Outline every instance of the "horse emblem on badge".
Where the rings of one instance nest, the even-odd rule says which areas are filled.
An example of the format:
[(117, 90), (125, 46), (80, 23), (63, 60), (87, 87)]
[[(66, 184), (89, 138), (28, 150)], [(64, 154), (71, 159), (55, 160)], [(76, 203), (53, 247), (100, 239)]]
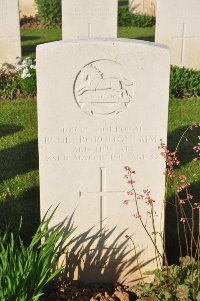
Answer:
[(105, 60), (101, 59), (90, 63), (85, 66), (81, 69), (76, 77), (74, 85), (74, 95), (78, 105), (81, 109), (83, 111), (88, 114), (93, 116), (108, 117), (113, 117), (126, 110), (128, 106), (133, 99), (133, 82), (128, 73), (122, 65), (114, 61), (110, 60)]

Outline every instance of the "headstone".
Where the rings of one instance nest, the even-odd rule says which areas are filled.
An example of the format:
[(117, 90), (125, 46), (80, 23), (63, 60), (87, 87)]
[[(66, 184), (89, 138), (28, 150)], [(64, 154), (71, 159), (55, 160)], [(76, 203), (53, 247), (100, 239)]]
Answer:
[(35, 0), (19, 0), (20, 17), (23, 18), (23, 16), (31, 16), (35, 17), (36, 13), (37, 13), (37, 9), (36, 5)]
[(177, 1), (169, 0), (159, 0), (158, 3), (157, 13), (156, 36), (156, 42), (161, 43), (166, 45), (170, 48), (171, 54), (171, 64), (176, 65), (180, 67), (184, 67), (196, 69), (200, 70), (200, 30), (199, 32), (200, 24), (200, 0), (175, 0)]
[(85, 37), (117, 37), (117, 15), (118, 1), (116, 0), (79, 0), (62, 0), (62, 31), (63, 39)]
[[(96, 252), (96, 265), (92, 267), (92, 260), (88, 260), (89, 268), (83, 268), (85, 279), (97, 282), (95, 270), (103, 282), (122, 281), (127, 277), (126, 282), (140, 277), (137, 267), (137, 255), (144, 266), (143, 271), (156, 268), (154, 249), (139, 220), (133, 216), (137, 217), (137, 211), (132, 196), (127, 194), (131, 186), (124, 177), (126, 165), (132, 167), (136, 172), (133, 179), (136, 179), (135, 188), (138, 194), (143, 194), (143, 189), (149, 189), (155, 202), (155, 228), (160, 229), (165, 187), (165, 179), (164, 175), (165, 163), (159, 154), (158, 146), (161, 138), (166, 143), (167, 127), (169, 80), (169, 53), (168, 49), (149, 42), (121, 39), (95, 39), (89, 38), (64, 41), (44, 44), (37, 47), (38, 110), (39, 128), (41, 215), (43, 216), (50, 206), (60, 205), (52, 226), (59, 223), (74, 212), (73, 223), (77, 227), (76, 235), (82, 235), (92, 229), (90, 238), (92, 242), (86, 255)], [(105, 236), (103, 249), (106, 253), (106, 263), (100, 260), (101, 246), (95, 246), (95, 229)], [(145, 221), (148, 215), (149, 207), (144, 199), (139, 201), (140, 214)], [(135, 245), (135, 249), (125, 235), (131, 235)], [(123, 204), (127, 198), (132, 198), (128, 205)], [(90, 278), (88, 274), (91, 270), (95, 273)], [(149, 224), (148, 228), (151, 234), (153, 229)], [(117, 274), (119, 268), (125, 271)], [(85, 236), (84, 246), (88, 241)], [(107, 272), (112, 265), (111, 273)], [(107, 230), (111, 233), (106, 236)], [(158, 242), (158, 248), (162, 247)], [(83, 275), (79, 276), (80, 281)]]
[(153, 16), (157, 15), (156, 14), (156, 6), (157, 0), (129, 0), (129, 11), (132, 13), (136, 13), (148, 15)]
[(20, 33), (19, 17), (18, 0), (0, 0), (0, 66), (5, 63), (12, 64), (10, 65), (15, 65), (19, 60), (21, 56)]

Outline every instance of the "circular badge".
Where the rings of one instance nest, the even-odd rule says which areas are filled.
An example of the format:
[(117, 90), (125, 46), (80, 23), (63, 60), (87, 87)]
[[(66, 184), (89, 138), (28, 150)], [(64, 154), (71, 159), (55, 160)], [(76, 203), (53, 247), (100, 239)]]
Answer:
[(128, 73), (122, 65), (114, 61), (110, 60), (105, 60), (101, 59), (90, 63), (83, 67), (79, 72), (75, 80), (74, 87), (74, 95), (78, 105), (82, 111), (88, 114), (93, 116), (112, 117), (117, 115), (121, 113), (126, 110), (128, 106), (133, 99), (133, 82)]

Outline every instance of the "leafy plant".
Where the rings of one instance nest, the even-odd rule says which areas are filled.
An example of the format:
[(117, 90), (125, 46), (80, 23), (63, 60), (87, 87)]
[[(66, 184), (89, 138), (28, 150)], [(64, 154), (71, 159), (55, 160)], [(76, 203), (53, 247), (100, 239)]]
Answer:
[(66, 247), (66, 241), (72, 232), (65, 234), (65, 227), (61, 224), (55, 227), (53, 231), (49, 231), (49, 225), (52, 219), (56, 209), (47, 218), (48, 211), (47, 213), (39, 226), (29, 246), (25, 247), (20, 237), (14, 238), (13, 233), (9, 234), (7, 232), (0, 235), (0, 301), (37, 301), (43, 294), (45, 286), (60, 273), (62, 268), (55, 268), (61, 255), (64, 254)]
[(37, 4), (38, 14), (38, 18), (41, 24), (46, 27), (50, 28), (53, 27), (57, 27), (61, 26), (61, 16), (62, 18), (61, 11), (61, 0), (35, 0), (36, 6)]
[[(200, 210), (200, 203), (190, 191), (191, 184), (187, 176), (182, 174), (177, 174), (177, 166), (181, 165), (178, 156), (180, 153), (180, 146), (183, 141), (188, 141), (187, 135), (192, 131), (200, 128), (200, 123), (196, 123), (186, 128), (181, 136), (174, 151), (170, 151), (166, 145), (161, 140), (159, 148), (166, 164), (165, 172), (168, 185), (173, 189), (174, 195), (174, 210), (176, 214), (176, 226), (173, 231), (177, 231), (178, 243), (180, 254), (180, 262), (179, 266), (175, 265), (169, 265), (166, 252), (166, 247), (165, 234), (156, 227), (155, 200), (152, 199), (148, 189), (143, 190), (143, 194), (138, 194), (135, 189), (135, 181), (134, 177), (135, 171), (128, 166), (125, 167), (126, 173), (124, 176), (131, 189), (127, 192), (127, 198), (123, 203), (128, 206), (131, 201), (134, 205), (134, 212), (133, 216), (139, 221), (147, 235), (155, 250), (155, 261), (158, 267), (155, 271), (142, 274), (142, 269), (141, 264), (138, 259), (137, 263), (141, 278), (141, 282), (134, 288), (140, 298), (137, 300), (148, 301), (200, 301)], [(200, 137), (198, 134), (195, 146), (193, 146), (194, 155), (193, 162), (199, 162), (200, 156)], [(149, 218), (150, 226), (144, 213), (140, 209), (139, 202), (144, 202), (148, 205), (147, 213)], [(154, 275), (154, 280), (150, 283), (145, 283), (144, 275)], [(134, 242), (131, 237), (127, 236), (133, 243), (135, 249)], [(167, 198), (164, 203), (168, 204)], [(196, 177), (195, 173), (192, 177)], [(183, 251), (183, 246), (186, 247)]]
[(140, 27), (144, 28), (147, 27), (151, 27), (155, 25), (155, 22), (156, 20), (154, 16), (145, 15), (141, 14), (135, 14), (129, 13), (128, 8), (119, 8), (118, 15), (118, 24), (119, 26), (132, 27)]
[(21, 92), (32, 96), (35, 95), (36, 95), (37, 90), (36, 75), (36, 70), (35, 61), (32, 59), (28, 57), (27, 58), (23, 60), (19, 66), (17, 68), (18, 73), (19, 77), (19, 87), (20, 85)]
[(180, 266), (174, 265), (168, 266), (164, 266), (161, 270), (157, 270), (150, 272), (144, 273), (147, 275), (153, 275), (154, 279), (151, 283), (147, 283), (133, 287), (139, 294), (139, 300), (144, 301), (200, 301), (200, 293), (198, 284), (199, 280), (199, 270), (198, 263), (196, 262), (188, 256), (185, 257), (180, 259)]
[(12, 99), (16, 97), (19, 91), (19, 86), (17, 73), (15, 69), (13, 67), (12, 69), (10, 68), (5, 64), (0, 69), (0, 98), (5, 99)]
[(200, 97), (200, 71), (196, 71), (191, 69), (184, 68), (180, 68), (176, 66), (172, 66), (171, 68), (170, 83), (170, 97), (173, 98), (177, 98), (196, 97)]
[(11, 67), (5, 64), (1, 67), (0, 72), (0, 99), (14, 99), (21, 96), (31, 97), (36, 95), (37, 90), (36, 75), (36, 68), (35, 61), (28, 57), (25, 59), (16, 67), (13, 66)]

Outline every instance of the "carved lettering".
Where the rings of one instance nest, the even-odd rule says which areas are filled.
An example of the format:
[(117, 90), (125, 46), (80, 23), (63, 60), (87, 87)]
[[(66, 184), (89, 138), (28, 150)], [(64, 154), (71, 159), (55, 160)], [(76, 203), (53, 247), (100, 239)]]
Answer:
[(88, 8), (86, 9), (85, 7), (81, 6), (79, 7), (74, 7), (69, 9), (66, 15), (76, 18), (93, 18), (93, 19), (97, 17), (104, 17), (111, 16), (113, 12), (108, 8), (98, 7), (94, 7)]
[(159, 144), (159, 140), (157, 136), (149, 136), (147, 135), (143, 137), (140, 137), (140, 142), (143, 143), (156, 143), (158, 145)]

